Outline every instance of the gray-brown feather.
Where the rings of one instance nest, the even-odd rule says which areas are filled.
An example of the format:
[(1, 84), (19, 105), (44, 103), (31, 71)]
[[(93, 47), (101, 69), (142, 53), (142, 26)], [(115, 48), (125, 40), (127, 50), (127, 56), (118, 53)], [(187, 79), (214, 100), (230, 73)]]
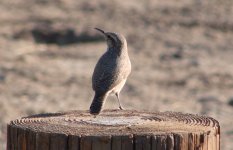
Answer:
[(93, 114), (99, 114), (102, 108), (104, 102), (110, 92), (113, 92), (119, 94), (119, 93), (131, 71), (131, 65), (128, 54), (127, 49), (127, 44), (125, 38), (121, 35), (115, 34), (117, 33), (113, 33), (107, 32), (109, 33), (102, 32), (104, 33), (107, 40), (108, 49), (107, 50), (101, 57), (97, 63), (95, 67), (94, 72), (92, 78), (92, 87), (95, 92), (95, 96), (92, 102), (90, 109), (90, 113)]
[(98, 92), (103, 93), (107, 92), (117, 85), (124, 79), (126, 79), (129, 74), (131, 70), (131, 67), (129, 67), (130, 63), (130, 61), (126, 58), (122, 59), (121, 57), (125, 57), (127, 56), (118, 56), (113, 53), (110, 52), (112, 51), (107, 51), (99, 60), (95, 68), (92, 78), (92, 87), (94, 91)]

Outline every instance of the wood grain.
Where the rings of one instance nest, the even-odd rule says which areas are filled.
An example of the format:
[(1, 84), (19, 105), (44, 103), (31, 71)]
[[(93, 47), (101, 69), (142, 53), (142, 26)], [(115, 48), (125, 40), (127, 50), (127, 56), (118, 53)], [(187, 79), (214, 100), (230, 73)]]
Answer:
[(153, 149), (160, 150), (219, 150), (220, 146), (220, 127), (218, 121), (210, 117), (190, 114), (186, 114), (174, 112), (149, 112), (129, 111), (108, 110), (95, 117), (91, 115), (86, 111), (76, 111), (42, 114), (40, 114), (22, 118), (9, 122), (7, 129), (7, 150), (149, 150)]

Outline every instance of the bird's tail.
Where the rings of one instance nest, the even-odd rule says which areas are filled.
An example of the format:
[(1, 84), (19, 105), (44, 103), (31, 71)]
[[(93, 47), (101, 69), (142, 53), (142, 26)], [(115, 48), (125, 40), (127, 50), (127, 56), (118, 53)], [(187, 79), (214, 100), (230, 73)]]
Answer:
[(106, 98), (106, 94), (105, 93), (103, 94), (98, 94), (96, 92), (94, 98), (90, 107), (90, 114), (94, 115), (98, 115), (101, 111), (103, 104)]

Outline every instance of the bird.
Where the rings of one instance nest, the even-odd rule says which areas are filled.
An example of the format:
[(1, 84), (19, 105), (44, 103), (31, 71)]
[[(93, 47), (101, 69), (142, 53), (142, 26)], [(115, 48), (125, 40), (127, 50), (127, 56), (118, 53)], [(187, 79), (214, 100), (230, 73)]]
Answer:
[(120, 102), (120, 92), (123, 87), (125, 84), (128, 77), (131, 72), (131, 64), (130, 59), (128, 54), (127, 43), (126, 39), (122, 34), (111, 32), (106, 32), (103, 30), (99, 28), (93, 28), (95, 29), (101, 33), (102, 33), (106, 41), (107, 45), (107, 49), (105, 53), (100, 57), (95, 67), (92, 77), (92, 89), (93, 89), (95, 93), (94, 97), (90, 106), (90, 114), (94, 115), (98, 115), (101, 111), (104, 104), (107, 98), (110, 94), (115, 94), (116, 97), (118, 101), (119, 107), (119, 109), (123, 110), (123, 108)]

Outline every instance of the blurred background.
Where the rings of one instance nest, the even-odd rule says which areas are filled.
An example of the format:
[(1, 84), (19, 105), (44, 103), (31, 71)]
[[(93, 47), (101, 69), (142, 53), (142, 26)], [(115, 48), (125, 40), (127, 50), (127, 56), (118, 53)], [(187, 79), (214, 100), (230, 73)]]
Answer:
[[(171, 0), (162, 1), (156, 0), (129, 0), (123, 2), (119, 0), (94, 0), (90, 1), (82, 0), (0, 0), (0, 7), (0, 139), (0, 149), (5, 149), (6, 137), (6, 125), (9, 121), (20, 117), (39, 113), (63, 111), (82, 109), (88, 109), (94, 94), (91, 87), (91, 78), (96, 62), (106, 49), (106, 44), (102, 35), (92, 28), (98, 27), (108, 31), (119, 32), (126, 36), (132, 65), (132, 72), (126, 84), (121, 93), (122, 104), (127, 109), (132, 109), (154, 111), (175, 111), (206, 115), (216, 118), (221, 123), (221, 145), (223, 150), (232, 150), (233, 144), (233, 54), (233, 0), (181, 0), (177, 1)], [(110, 96), (105, 105), (105, 109), (116, 109), (118, 105), (115, 97)]]

